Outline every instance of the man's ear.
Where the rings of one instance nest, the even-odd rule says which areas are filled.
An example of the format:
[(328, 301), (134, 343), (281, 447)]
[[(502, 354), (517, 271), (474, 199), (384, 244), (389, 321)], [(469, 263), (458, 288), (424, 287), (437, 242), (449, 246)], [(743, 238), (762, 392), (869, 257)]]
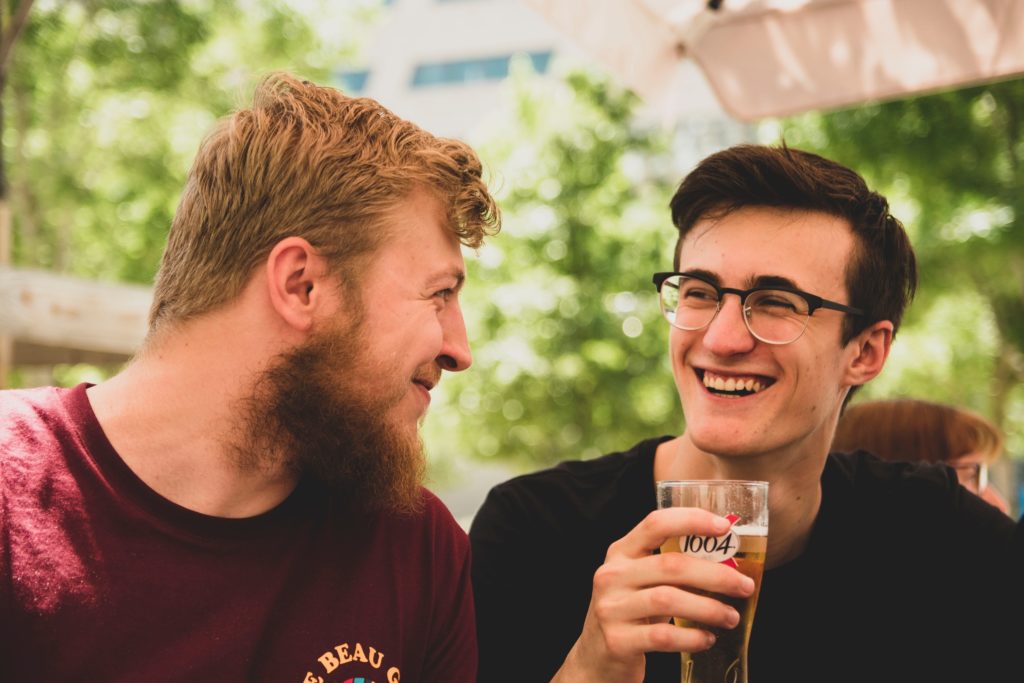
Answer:
[(280, 241), (273, 247), (265, 262), (268, 294), (271, 305), (284, 322), (295, 329), (305, 332), (310, 330), (314, 323), (316, 307), (325, 305), (325, 296), (328, 290), (326, 262), (305, 238), (291, 236)]
[(850, 362), (847, 368), (846, 377), (848, 385), (862, 385), (874, 378), (881, 372), (890, 350), (893, 336), (893, 324), (888, 320), (877, 322), (867, 328), (853, 338), (847, 345), (852, 354)]

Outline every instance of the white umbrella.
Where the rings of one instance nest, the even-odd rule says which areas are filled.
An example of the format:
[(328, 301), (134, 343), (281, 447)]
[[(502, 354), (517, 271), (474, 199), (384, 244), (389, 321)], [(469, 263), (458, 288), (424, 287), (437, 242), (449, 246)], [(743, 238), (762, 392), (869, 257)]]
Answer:
[(699, 65), (723, 108), (743, 121), (893, 98), (1024, 74), (1024, 0), (525, 0), (650, 104), (665, 113), (685, 108), (687, 93), (680, 91), (679, 66), (689, 58)]

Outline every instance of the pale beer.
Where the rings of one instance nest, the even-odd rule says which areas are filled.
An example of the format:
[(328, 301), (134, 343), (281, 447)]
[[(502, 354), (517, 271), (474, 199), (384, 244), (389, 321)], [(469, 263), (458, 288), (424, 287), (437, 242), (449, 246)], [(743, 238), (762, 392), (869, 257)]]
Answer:
[[(732, 532), (739, 547), (732, 559), (739, 571), (754, 580), (755, 588), (751, 597), (742, 598), (713, 594), (708, 595), (738, 610), (740, 620), (736, 627), (729, 629), (719, 629), (677, 618), (672, 620), (679, 626), (699, 628), (713, 633), (716, 638), (715, 645), (709, 649), (698, 653), (683, 653), (681, 683), (745, 683), (747, 679), (747, 653), (750, 635), (764, 568), (767, 540), (766, 529), (734, 527)], [(670, 539), (662, 547), (663, 552), (680, 552), (680, 539)]]
[(768, 535), (768, 483), (763, 481), (719, 480), (657, 481), (658, 508), (689, 507), (704, 509), (725, 518), (733, 526), (722, 536), (689, 535), (668, 539), (662, 546), (662, 552), (679, 552), (702, 561), (718, 562), (734, 568), (754, 580), (754, 590), (750, 597), (740, 598), (702, 592), (736, 609), (740, 616), (738, 625), (731, 629), (720, 629), (678, 618), (672, 620), (680, 627), (699, 628), (713, 633), (716, 639), (715, 644), (707, 650), (695, 653), (682, 653), (681, 683), (748, 683), (748, 647), (764, 569)]

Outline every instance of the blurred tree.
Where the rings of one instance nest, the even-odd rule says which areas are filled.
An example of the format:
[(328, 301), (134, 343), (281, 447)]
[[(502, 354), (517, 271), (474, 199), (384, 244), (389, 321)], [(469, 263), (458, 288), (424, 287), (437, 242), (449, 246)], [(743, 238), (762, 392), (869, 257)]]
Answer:
[[(3, 196), (0, 192), (0, 262), (100, 279), (149, 283), (154, 275), (189, 164), (200, 141), (218, 117), (247, 101), (258, 78), (274, 69), (290, 70), (323, 82), (358, 51), (360, 37), (381, 6), (382, 0), (201, 0), (0, 0), (4, 31), (0, 50), (6, 85), (2, 90), (0, 189), (7, 187), (11, 218), (5, 230)], [(57, 382), (95, 381), (117, 368), (58, 366), (52, 370)], [(7, 376), (12, 344), (0, 330), (0, 386), (22, 382), (19, 370)]]
[(658, 169), (668, 169), (669, 137), (633, 126), (634, 96), (592, 76), (573, 72), (564, 82), (540, 81), (518, 74), (510, 120), (501, 120), (479, 148), (490, 167), (502, 169), (496, 184), (505, 220), (502, 234), (482, 249), (478, 259), (469, 259), (470, 279), (464, 295), (467, 323), (473, 334), (475, 365), (471, 372), (445, 379), (441, 401), (427, 422), (428, 438), (460, 453), (514, 460), (525, 468), (625, 448), (641, 438), (679, 430), (680, 412), (667, 361), (667, 325), (660, 318), (651, 273), (669, 268), (673, 234), (666, 206), (677, 179)]
[(895, 204), (895, 213), (907, 222), (920, 261), (921, 287), (884, 379), (866, 387), (865, 398), (877, 394), (912, 394), (969, 405), (990, 415), (1009, 432), (1016, 449), (1024, 445), (1024, 393), (1020, 388), (1024, 369), (1024, 78), (824, 114), (809, 114), (784, 122), (780, 131), (790, 145), (817, 150), (859, 170)]
[(14, 264), (106, 279), (151, 282), (187, 169), (201, 138), (219, 116), (244, 102), (259, 76), (274, 69), (288, 69), (321, 81), (355, 52), (356, 39), (376, 3), (331, 3), (326, 0), (278, 0), (80, 0), (35, 2), (10, 64), (4, 104), (9, 116), (3, 137), (11, 189)]
[[(14, 8), (0, 3), (0, 95), (5, 91), (9, 68), (17, 42), (25, 26), (34, 0), (20, 0)], [(8, 196), (8, 186), (2, 145), (0, 145), (0, 264), (7, 264), (10, 259), (10, 234)], [(2, 101), (0, 101), (0, 135), (4, 128), (4, 118), (5, 114)]]

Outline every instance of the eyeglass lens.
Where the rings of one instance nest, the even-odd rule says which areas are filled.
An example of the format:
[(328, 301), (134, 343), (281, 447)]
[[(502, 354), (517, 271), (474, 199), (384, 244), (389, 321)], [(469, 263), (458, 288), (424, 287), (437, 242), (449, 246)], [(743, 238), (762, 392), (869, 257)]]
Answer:
[[(746, 297), (744, 308), (744, 318), (748, 328), (753, 335), (766, 342), (787, 343), (795, 340), (801, 335), (807, 324), (809, 314), (806, 299), (794, 293), (780, 290), (765, 289), (752, 292)], [(718, 293), (713, 286), (701, 280), (675, 275), (665, 280), (660, 290), (662, 311), (670, 324), (684, 330), (697, 330), (709, 325), (721, 306)]]
[(966, 463), (962, 464), (953, 464), (959, 483), (967, 489), (977, 493), (981, 490), (983, 483), (983, 465), (980, 463)]

